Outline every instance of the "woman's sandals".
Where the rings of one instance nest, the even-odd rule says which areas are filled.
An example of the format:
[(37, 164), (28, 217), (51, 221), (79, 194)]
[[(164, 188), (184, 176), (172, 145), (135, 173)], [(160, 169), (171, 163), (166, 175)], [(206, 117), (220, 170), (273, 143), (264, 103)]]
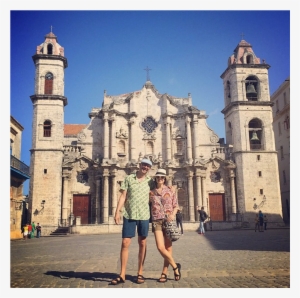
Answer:
[[(175, 281), (179, 281), (181, 278), (181, 265), (180, 263), (176, 263), (177, 267), (173, 269), (174, 273), (174, 277)], [(178, 274), (175, 273), (175, 269), (176, 271), (178, 268)]]
[(112, 285), (117, 285), (121, 283), (125, 283), (124, 279), (120, 276), (116, 277), (118, 278), (113, 279), (110, 283)]
[(159, 277), (158, 282), (163, 283), (167, 282), (168, 278), (167, 280), (167, 275), (163, 273), (162, 272), (160, 279)]
[(145, 277), (144, 279), (143, 275), (137, 275), (137, 283), (140, 284), (144, 283), (145, 281)]

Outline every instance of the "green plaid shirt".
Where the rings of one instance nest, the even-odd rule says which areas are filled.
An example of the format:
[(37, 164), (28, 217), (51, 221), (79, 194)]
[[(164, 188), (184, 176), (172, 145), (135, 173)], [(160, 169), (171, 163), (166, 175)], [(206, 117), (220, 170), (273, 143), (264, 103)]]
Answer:
[(144, 180), (140, 182), (138, 180), (135, 173), (128, 175), (122, 183), (120, 190), (126, 190), (127, 194), (124, 206), (123, 216), (128, 219), (139, 220), (148, 220), (150, 217), (149, 201), (149, 197), (150, 187), (152, 189), (153, 181), (150, 177), (146, 176)]

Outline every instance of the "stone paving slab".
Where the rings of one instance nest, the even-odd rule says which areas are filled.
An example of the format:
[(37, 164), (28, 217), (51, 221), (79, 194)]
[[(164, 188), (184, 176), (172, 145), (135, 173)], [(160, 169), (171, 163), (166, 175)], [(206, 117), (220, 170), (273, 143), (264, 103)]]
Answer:
[(11, 257), (10, 264), (10, 288), (104, 288), (108, 289), (117, 288), (254, 288), (283, 288), (290, 289), (290, 229), (273, 229), (260, 233), (256, 233), (252, 230), (217, 231), (208, 231), (204, 237), (194, 232), (186, 232), (177, 242), (173, 243), (173, 254), (175, 261), (182, 264), (182, 277), (179, 282), (175, 281), (173, 271), (170, 267), (168, 275), (169, 280), (165, 283), (158, 283), (157, 279), (162, 271), (163, 260), (156, 248), (153, 233), (149, 234), (147, 245), (147, 254), (143, 276), (147, 279), (144, 284), (137, 284), (135, 280), (136, 276), (138, 247), (137, 242), (137, 237), (133, 238), (129, 253), (129, 258), (127, 268), (126, 283), (115, 286), (109, 285), (110, 280), (118, 275), (120, 268), (120, 262), (119, 257), (121, 241), (121, 234), (81, 235), (71, 235), (64, 237), (45, 237), (11, 241), (10, 246)]

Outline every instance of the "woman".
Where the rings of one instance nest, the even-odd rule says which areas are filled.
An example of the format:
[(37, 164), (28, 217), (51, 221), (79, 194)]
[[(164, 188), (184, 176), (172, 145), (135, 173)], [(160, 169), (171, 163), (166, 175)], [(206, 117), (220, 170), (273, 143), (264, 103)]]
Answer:
[(175, 219), (178, 208), (177, 198), (175, 193), (170, 187), (166, 186), (166, 169), (159, 169), (155, 175), (155, 188), (150, 191), (151, 214), (152, 218), (152, 232), (154, 232), (156, 244), (158, 250), (164, 259), (163, 268), (161, 276), (157, 281), (162, 283), (167, 282), (167, 275), (169, 263), (172, 267), (174, 272), (174, 277), (175, 281), (179, 281), (181, 278), (181, 267), (180, 263), (175, 263), (175, 262), (172, 256), (172, 242), (166, 236), (163, 230), (163, 220), (171, 221)]

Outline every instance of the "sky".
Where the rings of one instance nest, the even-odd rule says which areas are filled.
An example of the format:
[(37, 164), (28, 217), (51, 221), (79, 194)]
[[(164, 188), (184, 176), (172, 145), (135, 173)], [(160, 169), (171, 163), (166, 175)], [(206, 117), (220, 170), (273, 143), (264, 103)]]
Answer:
[[(271, 95), (290, 74), (290, 12), (286, 10), (278, 11), (206, 11), (196, 10), (164, 11), (142, 10), (138, 11), (86, 10), (67, 11), (49, 10), (16, 10), (10, 10), (10, 113), (23, 126), (21, 159), (25, 164), (30, 165), (31, 133), (33, 107), (30, 96), (34, 94), (34, 83), (35, 69), (32, 57), (35, 53), (37, 46), (44, 42), (45, 35), (52, 31), (57, 36), (58, 42), (64, 49), (69, 66), (65, 69), (65, 95), (69, 101), (65, 109), (64, 120), (66, 124), (89, 124), (88, 114), (93, 107), (102, 107), (104, 89), (111, 96), (140, 90), (146, 81), (147, 77), (146, 67), (150, 68), (149, 75), (152, 82), (160, 94), (166, 93), (173, 96), (186, 97), (191, 93), (194, 106), (201, 110), (206, 110), (208, 125), (220, 138), (225, 137), (224, 118), (221, 111), (224, 107), (222, 74), (226, 68), (228, 59), (242, 38), (251, 44), (256, 55), (270, 65), (269, 76)], [(24, 194), (28, 194), (28, 181), (24, 188)]]
[[(57, 36), (58, 42), (63, 48), (69, 65), (65, 70), (65, 95), (69, 101), (65, 109), (64, 120), (66, 124), (89, 124), (88, 114), (93, 107), (101, 107), (104, 90), (111, 96), (140, 90), (146, 81), (146, 67), (150, 68), (150, 79), (160, 94), (166, 93), (173, 96), (184, 97), (191, 93), (193, 105), (199, 109), (206, 111), (208, 125), (220, 138), (225, 137), (224, 118), (221, 111), (224, 107), (222, 74), (227, 66), (227, 61), (242, 38), (252, 45), (255, 55), (270, 65), (269, 73), (270, 95), (290, 76), (291, 33), (299, 19), (299, 8), (290, 0), (280, 3), (252, 0), (251, 5), (258, 10), (248, 10), (249, 6), (232, 1), (209, 1), (209, 4), (196, 4), (188, 0), (170, 6), (166, 1), (152, 1), (147, 5), (130, 1), (110, 1), (105, 5), (96, 4), (92, 1), (52, 1), (45, 4), (44, 1), (11, 1), (1, 9), (1, 18), (2, 48), (3, 52), (2, 61), (9, 76), (1, 79), (1, 84), (5, 91), (3, 100), (7, 101), (10, 97), (10, 104), (5, 108), (1, 121), (8, 125), (10, 114), (23, 126), (21, 161), (30, 166), (31, 132), (33, 108), (30, 96), (34, 94), (34, 83), (35, 69), (32, 57), (35, 53), (37, 46), (43, 43), (45, 35), (51, 31)], [(24, 186), (24, 195), (28, 194), (28, 180)]]

